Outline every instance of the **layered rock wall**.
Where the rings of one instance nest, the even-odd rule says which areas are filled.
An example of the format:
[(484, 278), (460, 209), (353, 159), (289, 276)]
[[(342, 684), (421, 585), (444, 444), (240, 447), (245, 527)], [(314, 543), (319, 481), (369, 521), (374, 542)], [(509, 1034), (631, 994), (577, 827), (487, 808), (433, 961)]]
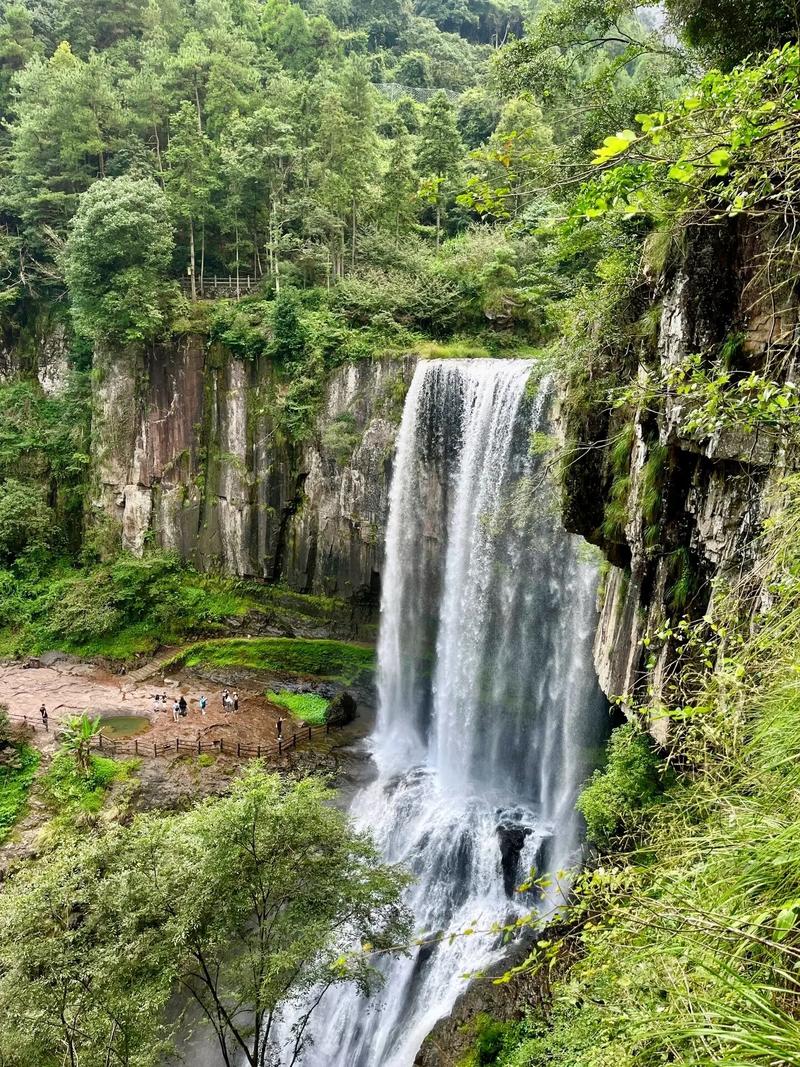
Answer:
[[(568, 485), (565, 512), (570, 527), (601, 547), (612, 562), (604, 586), (594, 655), (602, 688), (610, 697), (625, 696), (632, 707), (640, 697), (658, 701), (675, 662), (675, 648), (669, 640), (654, 639), (666, 620), (687, 616), (696, 619), (713, 610), (713, 595), (721, 580), (740, 581), (757, 563), (758, 536), (777, 499), (776, 488), (787, 472), (797, 468), (800, 457), (774, 435), (726, 422), (709, 435), (687, 430), (692, 400), (666, 389), (655, 404), (650, 396), (633, 414), (594, 409), (585, 419)], [(755, 266), (762, 260), (757, 241), (733, 228), (690, 232), (681, 262), (656, 285), (653, 298), (661, 302), (661, 319), (655, 365), (647, 368), (652, 381), (696, 354), (708, 373), (759, 374), (780, 382), (795, 381), (797, 371), (795, 352), (800, 307), (795, 292), (784, 292), (777, 308), (774, 289)], [(629, 484), (624, 535), (611, 541), (600, 526), (599, 517), (610, 496), (613, 477), (609, 445), (623, 431), (623, 419), (632, 419), (632, 446), (626, 473)], [(664, 721), (654, 724), (655, 736), (666, 739)], [(658, 501), (653, 515), (653, 493)]]
[(98, 352), (95, 361), (97, 379), (93, 417), (93, 520), (117, 527), (124, 547), (140, 553), (148, 543), (174, 550), (203, 570), (217, 568), (232, 574), (285, 582), (299, 591), (376, 600), (379, 587), (392, 455), (403, 397), (414, 368), (414, 357), (366, 361), (341, 367), (327, 381), (322, 405), (308, 440), (299, 445), (282, 438), (274, 417), (281, 386), (269, 361), (246, 363), (194, 336), (176, 344), (160, 345), (149, 351)]

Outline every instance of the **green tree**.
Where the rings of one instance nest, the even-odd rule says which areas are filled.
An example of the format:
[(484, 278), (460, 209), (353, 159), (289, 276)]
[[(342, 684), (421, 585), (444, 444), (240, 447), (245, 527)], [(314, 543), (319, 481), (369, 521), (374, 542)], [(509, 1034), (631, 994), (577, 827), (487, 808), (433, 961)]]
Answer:
[(788, 41), (796, 41), (800, 32), (800, 4), (795, 0), (667, 0), (667, 8), (680, 27), (686, 41), (714, 63), (728, 69), (748, 56), (772, 50)]
[(382, 208), (384, 217), (388, 219), (396, 237), (416, 218), (416, 191), (418, 187), (418, 179), (415, 171), (412, 141), (404, 123), (396, 118), (390, 129), (388, 157), (388, 167), (383, 179), (382, 196)]
[(166, 177), (167, 191), (176, 216), (187, 223), (189, 234), (189, 270), (192, 300), (197, 300), (197, 270), (196, 229), (199, 223), (202, 233), (206, 218), (210, 212), (212, 196), (219, 185), (220, 177), (218, 161), (214, 146), (201, 129), (198, 111), (188, 102), (184, 102), (171, 122), (170, 144), (166, 154), (168, 169)]
[(137, 179), (126, 176), (97, 182), (83, 195), (66, 247), (65, 264), (74, 320), (79, 331), (96, 341), (138, 343), (152, 339), (164, 323), (167, 298), (171, 295), (167, 277), (173, 246), (173, 233), (167, 201), (160, 187), (151, 179)]
[(6, 116), (10, 103), (10, 91), (14, 75), (24, 67), (30, 58), (41, 52), (42, 46), (35, 36), (32, 17), (30, 12), (24, 5), (11, 3), (5, 8), (0, 25), (0, 115)]
[(91, 719), (85, 713), (78, 717), (71, 718), (67, 723), (64, 731), (63, 742), (64, 750), (71, 755), (75, 762), (75, 766), (79, 774), (85, 775), (89, 772), (92, 744), (94, 739), (101, 731), (101, 723), (100, 718)]
[(8, 564), (26, 550), (46, 546), (53, 538), (53, 513), (46, 503), (41, 489), (35, 485), (26, 485), (12, 478), (0, 483), (0, 560)]
[(332, 793), (316, 778), (293, 783), (254, 767), (233, 784), (230, 794), (174, 816), (148, 815), (102, 834), (73, 840), (39, 863), (29, 864), (5, 883), (0, 903), (0, 1055), (11, 1066), (52, 1063), (104, 1067), (110, 1063), (146, 1067), (162, 1061), (171, 1035), (183, 1022), (164, 1009), (177, 989), (195, 1000), (216, 1037), (221, 1062), (229, 1067), (243, 1061), (255, 1067), (269, 1062), (281, 1007), (291, 1001), (301, 1004), (287, 1055), (290, 1063), (302, 1054), (309, 1017), (328, 988), (351, 981), (367, 992), (377, 982), (367, 945), (379, 950), (402, 942), (409, 934), (408, 916), (398, 901), (406, 876), (382, 863), (372, 843), (349, 828), (346, 817), (331, 804)]
[(502, 218), (517, 218), (529, 202), (542, 195), (543, 190), (555, 180), (554, 166), (557, 161), (551, 130), (545, 122), (538, 106), (528, 98), (512, 98), (504, 107), (496, 129), (485, 145), (471, 153), (472, 166), (478, 169), (468, 180), (466, 193), (458, 198), (459, 202), (475, 208), (482, 214)]
[(455, 112), (444, 93), (437, 93), (426, 107), (420, 135), (417, 156), (417, 168), (427, 191), (427, 198), (435, 210), (437, 249), (440, 245), (442, 224), (448, 202), (452, 195), (454, 183), (460, 171), (463, 147), (455, 120)]
[(74, 55), (67, 43), (62, 43), (48, 61), (34, 58), (18, 76), (17, 120), (12, 127), (11, 162), (16, 201), (37, 245), (47, 244), (48, 228), (62, 234), (77, 206), (78, 197), (97, 177), (105, 176), (108, 156), (119, 133), (121, 118), (120, 100), (112, 82), (112, 73), (104, 55), (93, 55), (86, 63)]

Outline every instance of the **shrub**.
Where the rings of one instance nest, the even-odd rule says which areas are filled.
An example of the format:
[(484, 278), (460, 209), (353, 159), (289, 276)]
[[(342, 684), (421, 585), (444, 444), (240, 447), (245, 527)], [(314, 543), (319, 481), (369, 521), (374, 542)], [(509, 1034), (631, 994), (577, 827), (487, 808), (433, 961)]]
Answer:
[(29, 745), (23, 743), (3, 752), (3, 758), (0, 762), (0, 841), (4, 840), (10, 830), (24, 812), (28, 793), (40, 760), (40, 754)]
[(54, 514), (45, 502), (41, 489), (10, 479), (0, 485), (0, 560), (10, 562), (26, 550), (45, 547), (52, 535)]
[(346, 464), (361, 441), (362, 434), (356, 423), (353, 415), (349, 412), (345, 412), (336, 417), (330, 425), (325, 428), (322, 435), (322, 443), (324, 448), (331, 453), (340, 465)]
[(637, 813), (653, 801), (659, 792), (661, 783), (660, 764), (651, 739), (631, 723), (615, 730), (609, 742), (606, 768), (595, 771), (579, 797), (577, 807), (586, 820), (588, 840), (604, 846), (631, 827)]

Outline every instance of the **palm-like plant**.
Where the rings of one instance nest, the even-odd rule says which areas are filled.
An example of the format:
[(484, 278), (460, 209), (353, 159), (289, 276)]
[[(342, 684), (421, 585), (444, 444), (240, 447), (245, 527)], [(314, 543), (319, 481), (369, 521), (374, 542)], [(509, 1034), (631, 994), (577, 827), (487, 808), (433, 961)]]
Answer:
[(70, 719), (66, 725), (63, 740), (64, 749), (73, 755), (78, 771), (83, 774), (87, 774), (89, 770), (89, 762), (92, 739), (101, 731), (100, 718), (90, 719), (85, 711), (81, 716)]

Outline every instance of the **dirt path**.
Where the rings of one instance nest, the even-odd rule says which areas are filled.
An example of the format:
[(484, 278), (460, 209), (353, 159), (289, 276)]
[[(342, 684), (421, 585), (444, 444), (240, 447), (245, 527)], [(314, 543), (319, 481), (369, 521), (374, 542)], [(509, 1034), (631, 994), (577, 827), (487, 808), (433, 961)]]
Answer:
[[(39, 708), (44, 702), (49, 715), (52, 737), (53, 727), (85, 711), (91, 716), (141, 715), (150, 721), (150, 728), (143, 736), (158, 742), (177, 738), (195, 741), (199, 735), (208, 741), (224, 737), (250, 744), (270, 743), (276, 739), (276, 720), (283, 712), (268, 703), (260, 691), (239, 689), (240, 702), (238, 714), (224, 714), (220, 690), (186, 672), (167, 675), (162, 686), (160, 672), (147, 680), (117, 675), (92, 665), (61, 661), (53, 665), (27, 668), (19, 664), (0, 665), (0, 705), (6, 705), (13, 716), (27, 715), (34, 723), (39, 721)], [(171, 704), (183, 693), (189, 705), (188, 715), (174, 723)], [(156, 691), (167, 692), (168, 711), (154, 712), (154, 697)], [(199, 697), (206, 695), (209, 704), (204, 715), (199, 708)]]

